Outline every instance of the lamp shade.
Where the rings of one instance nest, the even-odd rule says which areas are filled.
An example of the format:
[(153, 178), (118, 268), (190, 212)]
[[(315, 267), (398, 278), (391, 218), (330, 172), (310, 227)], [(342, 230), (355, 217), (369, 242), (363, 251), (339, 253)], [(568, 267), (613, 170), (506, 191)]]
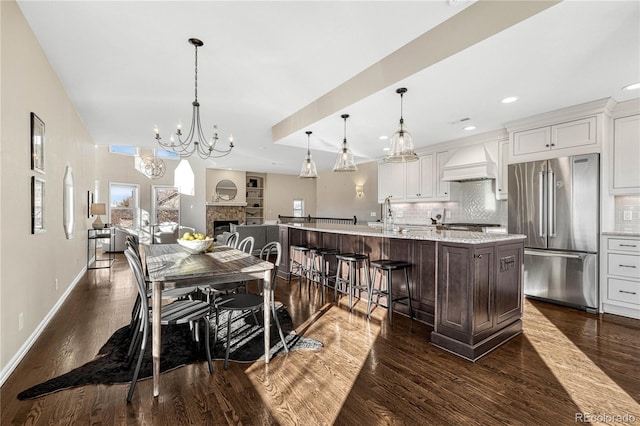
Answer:
[(94, 215), (105, 215), (106, 213), (106, 204), (104, 203), (95, 203), (91, 204), (91, 214)]

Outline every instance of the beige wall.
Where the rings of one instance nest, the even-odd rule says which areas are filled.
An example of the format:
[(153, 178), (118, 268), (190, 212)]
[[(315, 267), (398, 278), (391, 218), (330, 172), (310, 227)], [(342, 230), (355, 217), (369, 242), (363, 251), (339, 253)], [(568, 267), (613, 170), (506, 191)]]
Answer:
[[(142, 215), (150, 214), (152, 206), (152, 185), (176, 185), (174, 172), (181, 160), (174, 160), (164, 159), (166, 167), (165, 175), (161, 178), (153, 180), (149, 179), (135, 169), (135, 162), (134, 157), (110, 153), (108, 146), (97, 146), (95, 150), (96, 154), (96, 179), (99, 184), (98, 196), (101, 202), (108, 203), (109, 183), (122, 183), (139, 185), (139, 201)], [(198, 230), (206, 230), (205, 219), (205, 210), (206, 162), (198, 158), (189, 158), (188, 161), (194, 173), (194, 195), (181, 194), (181, 224), (192, 227)], [(152, 153), (152, 149), (144, 149), (139, 153), (144, 156)], [(107, 222), (108, 218), (103, 216), (103, 222)]]
[(216, 186), (220, 181), (226, 179), (234, 182), (238, 190), (236, 198), (231, 201), (238, 202), (246, 202), (246, 193), (245, 189), (246, 185), (246, 171), (238, 171), (218, 169), (206, 169), (206, 201), (211, 202), (215, 200)]
[(297, 176), (276, 174), (267, 174), (265, 186), (265, 220), (277, 220), (278, 215), (290, 216), (293, 213), (292, 206), (294, 199), (303, 199), (305, 204), (305, 215), (310, 215), (315, 216), (317, 208), (316, 201), (316, 179), (302, 179)]
[[(341, 217), (348, 218), (356, 216), (359, 224), (378, 220), (380, 213), (380, 206), (377, 200), (378, 193), (377, 170), (377, 162), (358, 164), (358, 172), (339, 173), (330, 171), (320, 172), (317, 181), (317, 204), (316, 215), (322, 217)], [(360, 198), (356, 197), (355, 184), (364, 184), (364, 196)], [(375, 212), (376, 216), (372, 217), (370, 212)]]
[[(1, 185), (0, 238), (0, 333), (1, 337), (0, 364), (3, 376), (36, 333), (40, 325), (66, 291), (81, 274), (86, 265), (86, 230), (91, 222), (87, 217), (86, 193), (94, 187), (94, 150), (92, 141), (22, 14), (14, 1), (1, 1), (0, 5), (1, 73), (1, 112), (0, 179)], [(30, 112), (35, 112), (45, 123), (45, 175), (30, 171)], [(45, 207), (45, 220), (46, 232), (32, 236), (30, 221), (30, 182), (33, 175), (46, 180)], [(65, 237), (62, 214), (63, 178), (66, 166), (72, 166), (75, 180), (74, 237), (68, 241)], [(24, 327), (19, 331), (19, 316), (22, 312)]]
[[(95, 196), (95, 200), (109, 204), (109, 183), (119, 183), (134, 184), (139, 186), (139, 200), (141, 213), (141, 217), (148, 218), (152, 222), (150, 217), (152, 206), (152, 193), (151, 189), (153, 185), (174, 185), (174, 171), (180, 160), (168, 160), (164, 159), (166, 170), (164, 176), (159, 179), (151, 180), (135, 169), (135, 157), (119, 154), (109, 153), (109, 146), (96, 146), (96, 178), (99, 188)], [(140, 156), (152, 155), (152, 150), (140, 150)], [(106, 215), (101, 221), (108, 223), (112, 220)]]

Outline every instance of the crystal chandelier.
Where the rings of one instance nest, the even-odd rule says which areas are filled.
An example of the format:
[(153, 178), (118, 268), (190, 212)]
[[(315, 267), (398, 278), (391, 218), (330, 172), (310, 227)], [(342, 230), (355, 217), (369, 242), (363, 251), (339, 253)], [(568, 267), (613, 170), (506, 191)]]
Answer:
[(200, 104), (198, 101), (198, 48), (204, 44), (200, 39), (191, 38), (187, 41), (195, 47), (195, 98), (192, 104), (193, 108), (190, 128), (188, 133), (183, 140), (182, 126), (181, 122), (178, 123), (175, 135), (171, 135), (169, 142), (163, 142), (158, 129), (156, 125), (154, 130), (155, 134), (155, 138), (163, 148), (174, 152), (180, 155), (180, 157), (188, 157), (196, 153), (202, 159), (223, 157), (229, 154), (234, 146), (232, 136), (229, 137), (229, 142), (228, 149), (220, 149), (216, 147), (217, 143), (219, 139), (218, 134), (217, 125), (213, 125), (213, 136), (208, 140), (203, 133), (200, 117)]
[(302, 178), (318, 178), (317, 172), (316, 165), (311, 156), (310, 151), (310, 135), (313, 133), (310, 131), (306, 131), (308, 139), (307, 144), (307, 153), (302, 165), (301, 171), (299, 177)]
[(357, 171), (357, 167), (354, 161), (353, 154), (347, 143), (346, 132), (346, 121), (349, 116), (348, 114), (344, 114), (340, 117), (344, 119), (344, 137), (343, 141), (342, 146), (338, 154), (333, 170), (335, 172), (348, 172)]
[(407, 88), (398, 88), (396, 93), (400, 94), (401, 102), (401, 113), (398, 128), (390, 140), (390, 149), (388, 154), (384, 158), (384, 162), (406, 162), (417, 161), (418, 157), (414, 151), (414, 148), (411, 134), (406, 129), (402, 114), (403, 98), (403, 94), (407, 92)]
[(158, 179), (164, 176), (166, 168), (165, 164), (163, 160), (154, 156), (146, 156), (140, 159), (140, 171), (148, 178), (153, 180)]

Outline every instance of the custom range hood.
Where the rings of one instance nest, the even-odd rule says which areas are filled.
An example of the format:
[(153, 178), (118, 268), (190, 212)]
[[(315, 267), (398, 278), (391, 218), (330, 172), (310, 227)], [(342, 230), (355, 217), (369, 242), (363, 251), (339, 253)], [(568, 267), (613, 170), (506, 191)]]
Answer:
[(475, 145), (461, 148), (455, 151), (444, 166), (442, 180), (447, 181), (468, 181), (492, 179), (496, 179), (497, 171), (497, 167), (495, 162), (487, 150), (483, 145)]

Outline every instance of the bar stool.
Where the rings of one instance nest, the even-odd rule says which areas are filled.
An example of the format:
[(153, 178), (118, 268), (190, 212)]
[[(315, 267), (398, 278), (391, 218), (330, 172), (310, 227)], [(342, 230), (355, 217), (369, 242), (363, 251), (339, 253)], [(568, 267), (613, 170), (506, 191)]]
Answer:
[[(349, 297), (349, 309), (351, 312), (353, 306), (352, 301), (355, 290), (359, 291), (360, 298), (362, 290), (369, 292), (370, 288), (369, 263), (369, 259), (368, 255), (355, 253), (342, 253), (336, 255), (336, 259), (338, 260), (334, 290), (334, 300), (337, 300), (337, 294), (339, 290), (342, 294), (347, 293)], [(342, 273), (342, 267), (346, 261), (348, 267), (346, 279)], [(361, 268), (364, 268), (364, 274), (360, 274)], [(365, 284), (361, 282), (364, 275)], [(346, 288), (337, 289), (343, 286)]]
[(320, 284), (322, 291), (322, 301), (324, 304), (324, 296), (325, 288), (329, 288), (330, 271), (327, 267), (328, 256), (334, 256), (339, 254), (339, 250), (326, 248), (310, 248), (309, 289), (312, 281)]
[[(308, 278), (308, 254), (310, 250), (308, 247), (296, 245), (290, 245), (290, 252), (291, 256), (290, 261), (290, 265), (289, 278), (288, 283), (290, 284), (294, 274), (298, 276), (300, 280), (299, 285), (301, 287), (303, 277)], [(296, 255), (298, 256), (296, 259)]]
[[(371, 290), (368, 294), (368, 301), (367, 312), (368, 318), (370, 318), (371, 308), (372, 304), (388, 308), (389, 318), (389, 324), (392, 325), (393, 307), (393, 303), (407, 299), (405, 303), (409, 308), (410, 318), (413, 319), (413, 313), (411, 303), (411, 291), (408, 276), (408, 269), (412, 264), (403, 261), (383, 259), (369, 262), (373, 269), (371, 278), (372, 286)], [(408, 296), (393, 298), (393, 288), (392, 275), (395, 270), (404, 270), (405, 281)], [(380, 304), (379, 299), (380, 295), (387, 295), (387, 306)], [(380, 273), (380, 288), (375, 288), (378, 270)], [(382, 278), (383, 274), (386, 278), (386, 289), (382, 289)], [(376, 302), (373, 301), (373, 295), (376, 295)]]

